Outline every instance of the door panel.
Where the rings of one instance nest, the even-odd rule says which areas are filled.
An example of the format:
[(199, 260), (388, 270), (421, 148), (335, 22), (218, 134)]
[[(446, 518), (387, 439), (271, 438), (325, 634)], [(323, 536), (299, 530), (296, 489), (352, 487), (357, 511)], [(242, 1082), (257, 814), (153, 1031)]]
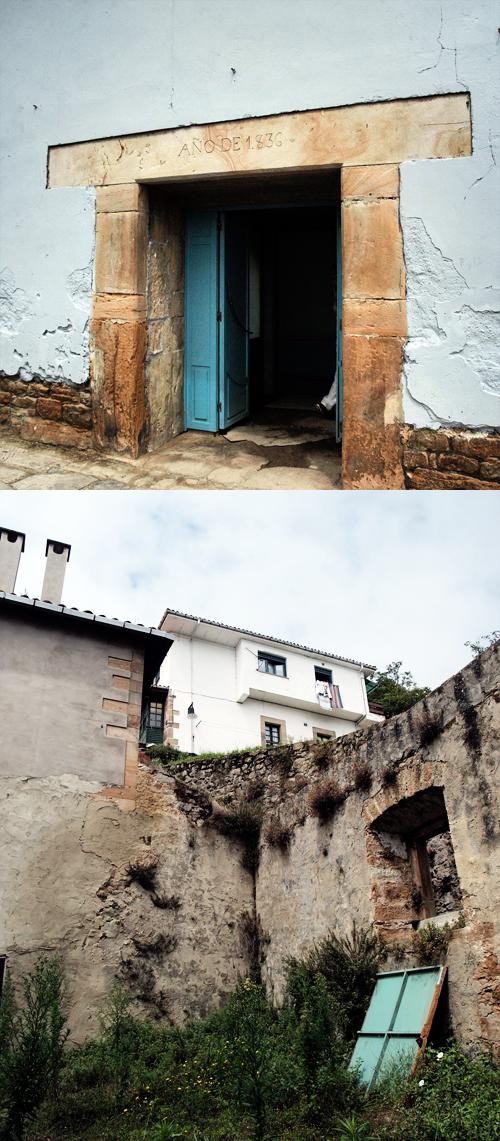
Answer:
[(338, 208), (336, 232), (337, 236), (336, 245), (337, 294), (337, 334), (336, 343), (337, 391), (336, 414), (336, 441), (341, 443), (342, 437), (343, 403), (343, 377), (342, 354), (342, 308), (343, 304), (342, 283), (342, 252), (341, 229), (341, 212)]
[(209, 431), (217, 431), (218, 370), (217, 319), (217, 268), (218, 246), (217, 211), (194, 211), (189, 213), (186, 219), (185, 306), (185, 343), (184, 360), (185, 427)]
[(219, 330), (219, 400), (220, 404), (219, 419), (219, 428), (224, 429), (246, 417), (249, 410), (249, 253), (247, 221), (236, 214), (229, 212), (221, 217), (219, 281), (219, 292), (222, 318)]

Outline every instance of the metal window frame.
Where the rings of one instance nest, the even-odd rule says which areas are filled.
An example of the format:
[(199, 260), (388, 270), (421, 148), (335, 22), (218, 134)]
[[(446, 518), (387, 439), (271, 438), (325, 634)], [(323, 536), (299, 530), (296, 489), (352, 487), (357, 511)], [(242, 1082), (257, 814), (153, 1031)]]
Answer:
[[(258, 651), (258, 663), (257, 668), (258, 672), (262, 672), (274, 676), (287, 678), (287, 659), (283, 657), (262, 651)], [(278, 673), (276, 670), (267, 668), (268, 664), (272, 664), (272, 663), (283, 666), (283, 673)], [(264, 668), (260, 665), (263, 663)]]
[[(368, 1091), (374, 1087), (381, 1072), (389, 1043), (394, 1040), (414, 1041), (416, 1046), (415, 1055), (410, 1070), (411, 1075), (415, 1072), (421, 1054), (426, 1046), (447, 972), (447, 967), (442, 965), (413, 968), (406, 970), (385, 972), (378, 975), (362, 1028), (358, 1033), (356, 1046), (349, 1067), (354, 1068), (359, 1061), (356, 1057), (358, 1043), (368, 1039), (380, 1041), (378, 1056), (369, 1081), (365, 1084)], [(407, 981), (410, 976), (429, 974), (436, 973), (436, 981), (431, 1001), (427, 1008), (427, 1012), (423, 1026), (420, 1030), (405, 1031), (394, 1028), (406, 990)], [(402, 980), (387, 1030), (367, 1031), (363, 1028), (369, 1017), (377, 984), (380, 980), (398, 977)]]

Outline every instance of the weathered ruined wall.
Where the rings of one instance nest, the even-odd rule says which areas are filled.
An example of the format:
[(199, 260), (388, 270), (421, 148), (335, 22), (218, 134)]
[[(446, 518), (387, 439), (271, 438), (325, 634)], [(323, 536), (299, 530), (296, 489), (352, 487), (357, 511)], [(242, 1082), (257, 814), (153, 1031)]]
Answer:
[[(387, 837), (386, 814), (407, 812), (416, 797), (422, 824), (426, 805), (443, 796), (460, 885), (464, 926), (454, 931), (448, 953), (451, 1016), (455, 1032), (466, 1041), (498, 1042), (498, 917), (500, 906), (496, 838), (497, 810), (495, 776), (499, 758), (500, 691), (497, 647), (487, 652), (410, 711), (380, 726), (318, 746), (310, 742), (213, 761), (183, 763), (164, 773), (150, 763), (141, 767), (135, 807), (124, 813), (112, 798), (104, 800), (99, 789), (69, 778), (3, 781), (7, 826), (0, 835), (0, 857), (6, 873), (1, 924), (12, 970), (18, 975), (40, 947), (61, 949), (69, 972), (72, 1030), (80, 1038), (95, 1027), (96, 1011), (116, 976), (129, 986), (140, 1011), (181, 1019), (211, 1010), (251, 966), (248, 916), (262, 931), (263, 977), (277, 1000), (282, 993), (284, 959), (301, 953), (332, 928), (349, 934), (353, 922), (373, 922), (386, 941), (398, 944), (410, 966), (413, 925), (419, 923), (419, 904), (411, 890), (410, 864), (404, 842), (397, 836)], [(255, 874), (242, 867), (243, 841), (220, 833), (227, 812), (242, 801), (262, 812), (259, 868)], [(343, 797), (331, 821), (321, 824), (311, 810), (310, 796), (315, 787), (333, 777)], [(155, 866), (156, 883), (144, 888), (127, 871), (131, 862)], [(269, 828), (277, 819), (290, 830), (291, 842), (285, 852), (269, 843)], [(174, 895), (180, 906), (164, 906)]]
[[(89, 372), (88, 343), (95, 241), (95, 193), (92, 188), (45, 190), (47, 147), (76, 141), (292, 111), (470, 90), (474, 133), (472, 156), (451, 161), (406, 162), (401, 167), (401, 222), (407, 278), (409, 339), (405, 359), (404, 421), (417, 427), (463, 424), (483, 428), (499, 423), (498, 299), (499, 233), (495, 207), (498, 196), (498, 8), (495, 0), (448, 0), (407, 4), (405, 0), (353, 0), (347, 5), (324, 0), (290, 0), (285, 9), (280, 0), (258, 0), (244, 12), (230, 0), (163, 0), (128, 0), (124, 20), (122, 0), (40, 4), (38, 0), (6, 0), (2, 7), (4, 54), (2, 73), (2, 273), (0, 287), (0, 370), (21, 383), (38, 379), (51, 385), (56, 400), (58, 385), (85, 385)], [(116, 345), (123, 356), (144, 347), (141, 342)], [(68, 441), (69, 429), (59, 432), (51, 425), (52, 437)], [(41, 417), (38, 439), (50, 435)], [(400, 392), (391, 394), (393, 407), (399, 404)], [(45, 66), (56, 55), (57, 69)]]
[[(138, 1009), (152, 1017), (167, 1016), (181, 1023), (187, 1015), (201, 1016), (212, 1010), (246, 970), (248, 963), (241, 925), (243, 912), (252, 911), (252, 880), (228, 850), (227, 842), (212, 831), (205, 833), (191, 826), (179, 809), (169, 781), (164, 786), (145, 776), (139, 786), (135, 812), (123, 812), (118, 801), (101, 797), (99, 785), (68, 776), (25, 779), (13, 777), (0, 779), (1, 814), (0, 849), (3, 871), (0, 904), (1, 951), (8, 954), (9, 969), (16, 981), (41, 951), (62, 953), (67, 981), (72, 1038), (80, 1040), (97, 1030), (98, 1014), (116, 978), (125, 983), (138, 1002)], [(131, 879), (126, 870), (131, 861), (153, 865), (157, 859), (156, 894), (178, 898), (178, 909), (154, 906), (153, 893)]]
[[(188, 785), (203, 790), (222, 804), (257, 793), (264, 812), (260, 861), (256, 882), (256, 908), (266, 937), (264, 977), (278, 998), (282, 991), (284, 961), (289, 954), (299, 954), (333, 927), (341, 933), (349, 934), (353, 919), (361, 923), (373, 920), (386, 941), (409, 945), (420, 916), (412, 898), (408, 855), (401, 843), (399, 858), (386, 858), (370, 828), (387, 809), (429, 789), (442, 789), (459, 878), (465, 927), (455, 932), (448, 953), (451, 1016), (456, 1032), (466, 1039), (499, 1042), (498, 1007), (495, 1015), (495, 975), (498, 970), (498, 853), (496, 827), (498, 816), (496, 776), (499, 757), (499, 680), (498, 647), (479, 658), (417, 706), (380, 727), (347, 736), (328, 745), (329, 768), (320, 770), (310, 746), (296, 746), (283, 754), (264, 753), (224, 762), (217, 771), (208, 763), (184, 765), (177, 776)], [(329, 824), (322, 825), (311, 814), (308, 803), (311, 787), (332, 776), (348, 796)], [(293, 829), (290, 850), (284, 853), (266, 843), (267, 823), (276, 818)], [(356, 792), (356, 778), (367, 769), (372, 787)], [(200, 810), (194, 804), (190, 810), (195, 818)]]

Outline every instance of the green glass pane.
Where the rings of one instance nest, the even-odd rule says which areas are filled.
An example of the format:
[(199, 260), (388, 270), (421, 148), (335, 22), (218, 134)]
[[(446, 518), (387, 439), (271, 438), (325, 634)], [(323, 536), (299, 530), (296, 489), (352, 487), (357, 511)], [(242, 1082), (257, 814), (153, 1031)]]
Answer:
[(379, 1060), (381, 1051), (384, 1043), (384, 1036), (368, 1038), (360, 1037), (357, 1042), (351, 1060), (349, 1068), (354, 1069), (359, 1067), (360, 1078), (363, 1084), (369, 1085), (372, 1079)]
[(399, 1008), (392, 1029), (396, 1033), (406, 1033), (418, 1035), (421, 1031), (426, 1021), (439, 977), (441, 967), (431, 970), (415, 971), (407, 975)]
[(408, 1074), (415, 1059), (418, 1049), (418, 1044), (415, 1038), (404, 1038), (392, 1037), (386, 1040), (386, 1044), (377, 1078), (384, 1074), (391, 1069), (401, 1067)]
[(384, 975), (378, 977), (368, 1011), (365, 1017), (361, 1033), (382, 1033), (389, 1030), (404, 978), (404, 972)]

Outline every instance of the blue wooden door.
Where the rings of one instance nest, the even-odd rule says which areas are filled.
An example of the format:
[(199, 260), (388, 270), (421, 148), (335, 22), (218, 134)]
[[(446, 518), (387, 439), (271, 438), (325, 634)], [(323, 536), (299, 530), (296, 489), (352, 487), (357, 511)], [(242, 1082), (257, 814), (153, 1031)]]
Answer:
[(217, 432), (218, 426), (218, 219), (216, 211), (191, 211), (186, 219), (185, 290), (185, 317), (184, 384), (185, 428)]
[(336, 224), (336, 262), (337, 284), (337, 314), (336, 347), (337, 391), (336, 414), (336, 439), (340, 444), (342, 437), (343, 403), (343, 376), (342, 353), (342, 306), (343, 302), (342, 285), (342, 253), (341, 230), (341, 212), (338, 208)]
[(246, 417), (249, 410), (249, 263), (248, 228), (246, 220), (234, 213), (229, 212), (221, 216), (219, 258), (219, 289), (221, 316), (219, 335), (219, 429), (225, 429)]

